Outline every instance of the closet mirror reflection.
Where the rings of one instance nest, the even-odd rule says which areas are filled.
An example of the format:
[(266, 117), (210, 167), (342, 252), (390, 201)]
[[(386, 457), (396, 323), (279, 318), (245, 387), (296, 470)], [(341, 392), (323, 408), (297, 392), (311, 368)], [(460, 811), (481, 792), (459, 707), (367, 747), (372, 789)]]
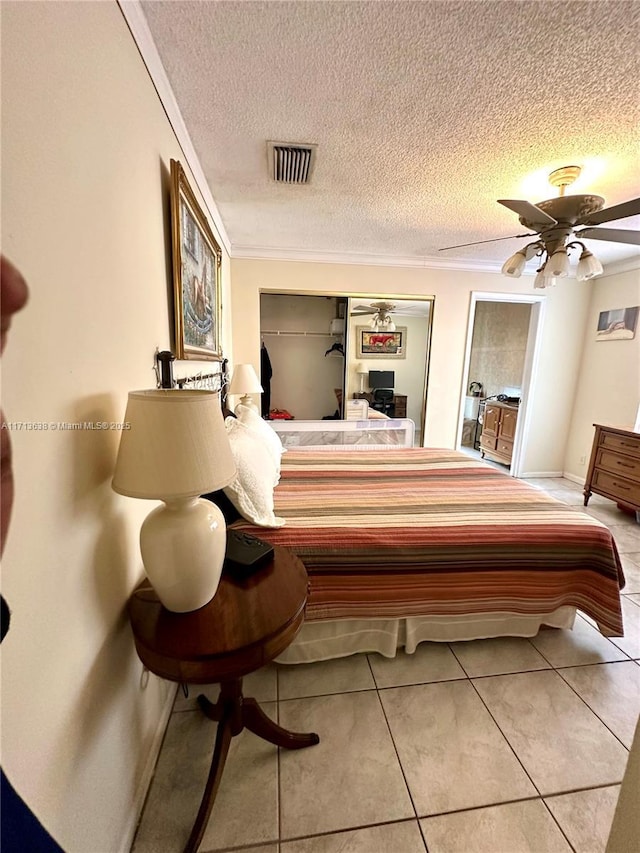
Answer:
[[(268, 411), (275, 417), (292, 417), (299, 420), (341, 419), (346, 417), (346, 401), (364, 397), (389, 417), (409, 418), (415, 422), (415, 445), (423, 445), (433, 298), (374, 294), (339, 294), (262, 292), (260, 297), (261, 377), (265, 392), (263, 396), (263, 415)], [(376, 305), (392, 306), (381, 312)], [(381, 397), (386, 398), (386, 404), (378, 404)]]

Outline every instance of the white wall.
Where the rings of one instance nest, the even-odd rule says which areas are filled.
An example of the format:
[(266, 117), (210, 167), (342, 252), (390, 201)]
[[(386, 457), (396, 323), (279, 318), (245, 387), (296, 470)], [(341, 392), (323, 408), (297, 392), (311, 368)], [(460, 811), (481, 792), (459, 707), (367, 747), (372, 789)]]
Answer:
[(640, 305), (640, 272), (635, 270), (595, 279), (586, 321), (584, 343), (579, 379), (577, 383), (566, 457), (566, 472), (584, 481), (589, 460), (594, 434), (593, 424), (597, 423), (632, 428), (640, 402), (640, 322), (633, 340), (596, 341), (596, 330), (600, 312), (618, 308), (626, 308)]
[[(8, 420), (31, 422), (119, 421), (123, 418), (128, 390), (154, 386), (153, 354), (170, 346), (169, 309), (170, 300), (169, 159), (183, 157), (116, 2), (2, 3), (2, 250), (24, 273), (32, 290), (29, 304), (13, 325), (3, 363), (3, 407)], [(137, 540), (141, 521), (154, 504), (117, 496), (110, 487), (118, 440), (118, 432), (13, 431), (17, 496), (2, 571), (2, 591), (13, 611), (11, 628), (2, 645), (2, 763), (11, 780), (67, 852), (102, 853), (128, 849), (173, 688), (152, 677), (146, 687), (141, 683), (142, 667), (135, 654), (125, 608), (129, 593), (142, 576)], [(224, 304), (229, 304), (229, 261), (224, 255)], [(226, 313), (222, 340), (228, 343), (230, 316)]]
[[(529, 276), (514, 280), (494, 273), (446, 271), (428, 269), (278, 261), (232, 259), (232, 314), (239, 319), (233, 326), (234, 360), (239, 361), (257, 359), (260, 342), (259, 325), (259, 289), (353, 293), (364, 297), (435, 296), (426, 423), (426, 445), (454, 448), (460, 410), (466, 337), (471, 296), (472, 292), (540, 294), (533, 290), (533, 278)], [(546, 308), (537, 381), (529, 403), (533, 433), (523, 460), (524, 473), (563, 472), (565, 446), (582, 350), (582, 343), (590, 295), (590, 284), (564, 279), (554, 288), (545, 291)]]

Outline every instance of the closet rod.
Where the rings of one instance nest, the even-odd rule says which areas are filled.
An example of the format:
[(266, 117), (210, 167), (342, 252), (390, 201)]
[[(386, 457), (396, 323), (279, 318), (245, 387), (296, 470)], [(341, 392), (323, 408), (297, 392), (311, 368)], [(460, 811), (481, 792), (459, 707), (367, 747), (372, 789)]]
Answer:
[(298, 331), (276, 330), (266, 330), (261, 332), (261, 336), (304, 336), (319, 337), (332, 338), (337, 336), (330, 333), (307, 331)]

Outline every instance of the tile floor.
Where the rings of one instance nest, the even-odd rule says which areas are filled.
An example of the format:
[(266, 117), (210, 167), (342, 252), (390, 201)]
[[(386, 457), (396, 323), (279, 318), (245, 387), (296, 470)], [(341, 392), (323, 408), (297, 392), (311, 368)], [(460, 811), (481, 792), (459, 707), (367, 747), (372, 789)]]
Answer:
[[(200, 852), (242, 850), (248, 853), (426, 853), (600, 853), (604, 850), (640, 705), (640, 526), (605, 499), (594, 495), (586, 511), (612, 527), (628, 578), (624, 593), (625, 637), (611, 641), (601, 636), (587, 619), (579, 615), (573, 631), (544, 630), (532, 640), (511, 638), (448, 644), (424, 643), (413, 656), (402, 653), (392, 660), (373, 654), (302, 666), (270, 666), (244, 679), (246, 695), (256, 696), (268, 714), (290, 729), (320, 733), (320, 745), (298, 751), (281, 751), (246, 731), (233, 740), (219, 793)], [(133, 849), (137, 853), (169, 853), (182, 850), (197, 811), (211, 757), (216, 728), (195, 706), (196, 687), (188, 699), (178, 693)], [(563, 478), (529, 481), (583, 512), (580, 487)], [(215, 700), (216, 686), (203, 690)]]

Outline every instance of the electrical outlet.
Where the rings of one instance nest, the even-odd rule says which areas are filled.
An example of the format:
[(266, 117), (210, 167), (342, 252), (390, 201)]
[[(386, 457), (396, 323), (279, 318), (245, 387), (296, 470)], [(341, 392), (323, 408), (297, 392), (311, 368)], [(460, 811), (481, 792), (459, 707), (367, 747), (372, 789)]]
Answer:
[(582, 455), (579, 461), (581, 465), (587, 464), (586, 463), (586, 456), (584, 455)]

